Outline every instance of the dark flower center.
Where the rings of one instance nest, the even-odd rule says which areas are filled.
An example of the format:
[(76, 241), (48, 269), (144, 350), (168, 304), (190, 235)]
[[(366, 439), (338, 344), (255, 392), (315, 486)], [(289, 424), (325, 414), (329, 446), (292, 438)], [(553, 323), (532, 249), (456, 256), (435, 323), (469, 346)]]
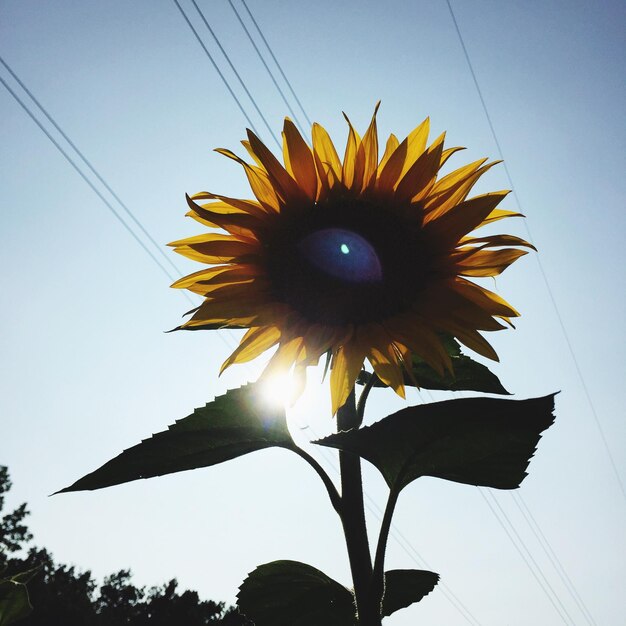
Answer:
[(316, 231), (306, 236), (299, 242), (298, 247), (303, 257), (320, 270), (337, 279), (346, 281), (350, 283), (370, 283), (382, 281), (383, 276), (381, 263), (373, 246), (359, 234), (342, 228), (329, 228)]
[(288, 212), (279, 214), (265, 241), (268, 274), (273, 295), (278, 300), (286, 303), (311, 322), (332, 325), (357, 324), (380, 321), (393, 315), (410, 309), (433, 274), (433, 253), (422, 235), (420, 210), (414, 207), (389, 207), (360, 199), (334, 199), (322, 204), (316, 204), (291, 216)]

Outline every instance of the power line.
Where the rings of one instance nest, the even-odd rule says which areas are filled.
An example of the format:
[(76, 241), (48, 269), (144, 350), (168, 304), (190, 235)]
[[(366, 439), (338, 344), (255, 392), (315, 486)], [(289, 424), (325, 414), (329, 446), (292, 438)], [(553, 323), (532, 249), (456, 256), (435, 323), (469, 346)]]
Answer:
[(179, 276), (182, 276), (181, 272), (171, 259), (163, 250), (161, 245), (157, 243), (150, 233), (146, 229), (129, 208), (108, 184), (82, 152), (63, 130), (47, 110), (28, 88), (2, 57), (0, 55), (0, 62), (58, 132), (72, 148), (93, 174), (118, 203), (170, 266)]
[[(558, 596), (544, 575), (540, 567), (532, 556), (521, 537), (493, 494), (489, 490), (488, 492), (493, 501), (506, 521), (524, 550), (524, 553), (496, 511), (485, 495), (482, 488), (478, 488), (479, 492), (505, 532), (518, 553), (527, 566), (533, 576), (563, 621), (566, 625), (575, 624), (563, 605)], [(554, 599), (548, 591), (548, 589), (553, 593)], [(555, 602), (555, 598), (558, 603), (559, 607)], [(540, 580), (537, 571), (541, 577)]]
[[(626, 488), (622, 480), (597, 413), (577, 358), (563, 320), (540, 257), (535, 255), (537, 263), (564, 338), (592, 415), (604, 446), (605, 450), (622, 493), (624, 503), (626, 503)], [(522, 206), (516, 191), (493, 124), (464, 41), (459, 28), (450, 0), (446, 0), (447, 5), (477, 92), (495, 144), (497, 149), (499, 158), (503, 160), (504, 170), (518, 206), (522, 210)], [(523, 222), (530, 242), (533, 243), (533, 239), (527, 219)]]
[(168, 270), (130, 227), (101, 192), (96, 187), (83, 172), (77, 164), (35, 116), (24, 102), (13, 90), (4, 79), (0, 75), (0, 81), (7, 90), (13, 97), (27, 114), (37, 125), (67, 161), (103, 202), (115, 217), (133, 238), (158, 266), (172, 282), (175, 279)]
[(595, 626), (596, 622), (585, 604), (583, 599), (578, 592), (559, 559), (521, 495), (515, 491), (511, 491), (511, 495), (517, 506), (531, 530), (555, 569), (561, 580), (576, 603), (587, 622)]
[(261, 111), (256, 101), (252, 95), (238, 72), (232, 62), (228, 54), (208, 22), (203, 12), (200, 8), (195, 0), (191, 0), (191, 1), (203, 22), (221, 51), (240, 84), (249, 98), (258, 114), (261, 118), (269, 133), (279, 148), (281, 148), (281, 144), (274, 131), (270, 126), (266, 118)]
[(242, 0), (242, 3), (255, 26), (276, 65), (301, 110), (309, 126), (313, 125), (303, 106), (296, 94), (290, 82), (285, 74), (270, 45), (263, 34), (261, 29), (249, 8), (245, 0)]
[(247, 27), (241, 17), (232, 0), (228, 0), (229, 3), (239, 22), (256, 52), (282, 99), (292, 116), (294, 121), (303, 135), (306, 134), (297, 115), (293, 110), (282, 89), (276, 79), (273, 73), (267, 64), (262, 54)]
[(236, 103), (241, 112), (246, 119), (251, 129), (258, 135), (259, 134), (249, 116), (238, 98), (230, 86), (224, 75), (221, 71), (196, 30), (179, 3), (178, 0), (172, 0), (181, 14), (208, 58)]

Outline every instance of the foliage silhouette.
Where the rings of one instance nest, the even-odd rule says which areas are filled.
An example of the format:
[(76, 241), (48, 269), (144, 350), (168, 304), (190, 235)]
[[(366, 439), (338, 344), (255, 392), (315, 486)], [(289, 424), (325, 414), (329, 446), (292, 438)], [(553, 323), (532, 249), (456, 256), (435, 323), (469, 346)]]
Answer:
[[(196, 591), (178, 591), (178, 582), (174, 579), (161, 586), (148, 589), (132, 584), (130, 570), (123, 570), (108, 576), (99, 587), (89, 571), (82, 572), (71, 566), (56, 563), (47, 549), (31, 548), (21, 557), (14, 554), (25, 551), (32, 536), (24, 522), (29, 513), (25, 503), (0, 518), (0, 578), (7, 579), (33, 568), (40, 568), (29, 581), (27, 587), (33, 609), (31, 614), (17, 622), (21, 626), (151, 626), (205, 626), (209, 625), (232, 626), (244, 626), (252, 624), (232, 607), (226, 607), (224, 603), (200, 599)], [(0, 465), (0, 514), (4, 506), (4, 497), (11, 487), (8, 469)]]

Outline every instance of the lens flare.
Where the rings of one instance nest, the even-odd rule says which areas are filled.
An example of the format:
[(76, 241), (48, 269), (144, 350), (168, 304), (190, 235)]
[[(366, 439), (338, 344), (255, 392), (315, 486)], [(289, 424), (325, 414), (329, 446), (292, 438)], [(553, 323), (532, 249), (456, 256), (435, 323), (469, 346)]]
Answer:
[(329, 228), (316, 231), (305, 237), (299, 244), (299, 248), (304, 257), (316, 268), (333, 277), (351, 283), (358, 283), (377, 282), (382, 280), (383, 274), (381, 263), (374, 247), (362, 236), (352, 231), (338, 228)]

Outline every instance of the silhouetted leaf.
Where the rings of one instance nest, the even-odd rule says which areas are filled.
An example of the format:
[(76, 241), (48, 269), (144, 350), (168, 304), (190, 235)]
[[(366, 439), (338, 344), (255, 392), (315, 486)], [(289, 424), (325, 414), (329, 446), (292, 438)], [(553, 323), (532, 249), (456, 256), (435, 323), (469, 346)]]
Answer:
[[(406, 386), (415, 386), (416, 382), (419, 388), (452, 391), (471, 391), (502, 395), (510, 395), (508, 391), (503, 387), (497, 376), (490, 371), (486, 366), (461, 353), (460, 346), (456, 340), (449, 336), (442, 336), (443, 345), (451, 358), (453, 375), (446, 371), (442, 377), (424, 361), (415, 355), (412, 359), (412, 377), (405, 373), (404, 382)], [(387, 386), (376, 376), (366, 371), (361, 371), (357, 380), (358, 384), (365, 384), (374, 376), (373, 387), (383, 387)]]
[(30, 603), (26, 586), (22, 583), (11, 579), (0, 580), (0, 626), (6, 626), (29, 615), (33, 609)]
[(407, 607), (414, 603), (418, 602), (424, 597), (432, 591), (439, 581), (439, 575), (430, 571), (418, 570), (390, 570), (385, 573), (385, 588), (382, 606), (382, 616), (386, 617), (399, 610)]
[(390, 487), (398, 491), (420, 476), (431, 476), (462, 483), (506, 489), (517, 488), (526, 475), (526, 469), (540, 438), (540, 433), (553, 423), (554, 394), (545, 397), (525, 400), (482, 398), (459, 399), (427, 404), (403, 409), (368, 427), (337, 433), (320, 440), (315, 443), (355, 453), (368, 460), (379, 469)]
[(287, 560), (279, 560), (259, 566), (251, 572), (241, 586), (237, 597), (239, 610), (258, 626), (356, 626), (355, 609), (352, 593), (342, 585), (315, 568), (300, 562)]
[(269, 406), (260, 396), (257, 384), (250, 384), (235, 390), (231, 390), (170, 426), (168, 430), (158, 433), (122, 453), (99, 468), (58, 493), (83, 490), (93, 490), (143, 478), (158, 476), (218, 464), (254, 451), (276, 446), (290, 448), (294, 445), (286, 424), (285, 410)]

